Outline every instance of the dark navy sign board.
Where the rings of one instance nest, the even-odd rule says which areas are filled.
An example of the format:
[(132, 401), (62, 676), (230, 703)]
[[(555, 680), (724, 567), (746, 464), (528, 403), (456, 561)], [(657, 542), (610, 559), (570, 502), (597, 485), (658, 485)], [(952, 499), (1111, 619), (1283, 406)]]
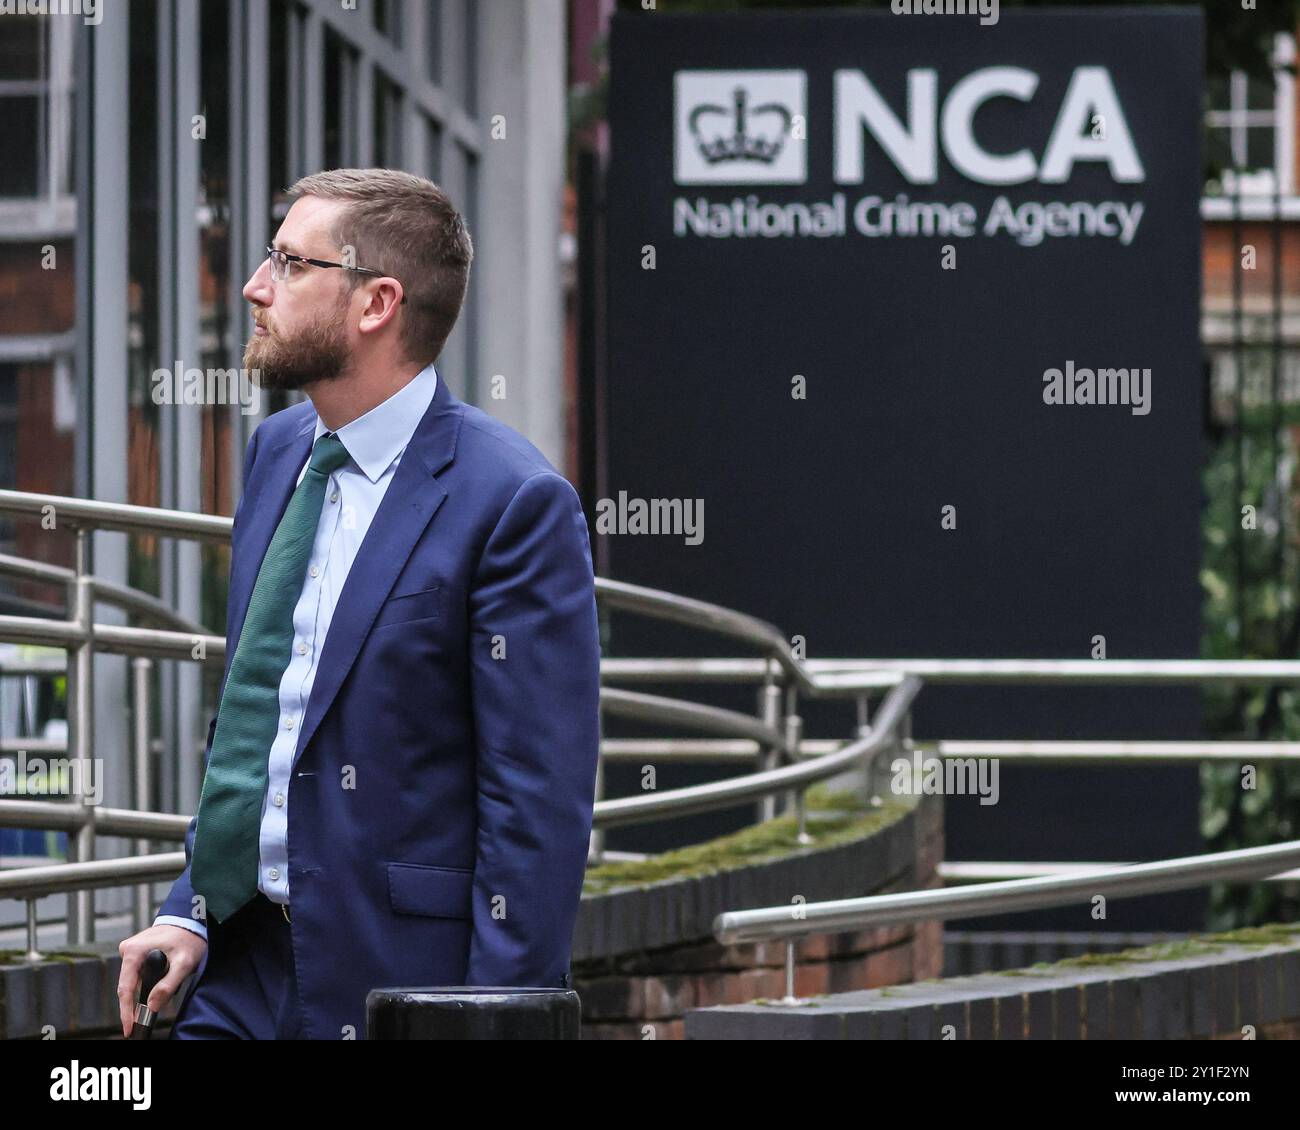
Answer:
[[(885, 11), (686, 16), (629, 13), (613, 17), (610, 106), (607, 489), (610, 498), (702, 500), (703, 536), (614, 532), (606, 538), (610, 576), (736, 606), (806, 638), (809, 656), (1090, 658), (1100, 635), (1110, 658), (1196, 657), (1199, 647), (1201, 353), (1199, 348), (1202, 23), (1195, 9), (1004, 11), (994, 27), (956, 16), (897, 16)], [(1196, 768), (1001, 769), (997, 805), (948, 799), (948, 859), (1140, 860), (1198, 852)], [(923, 689), (913, 728), (923, 738), (1185, 738), (1199, 733), (1199, 693), (1187, 688), (930, 687)], [(1202, 893), (1114, 904), (1105, 923), (1076, 907), (1006, 922), (1087, 929), (1194, 926)], [(700, 654), (735, 654), (736, 648), (620, 619), (613, 654), (667, 646)], [(814, 734), (849, 733), (850, 711), (808, 708)], [(1059, 402), (1046, 403), (1044, 373), (1056, 369)], [(1099, 382), (1086, 379), (1104, 368), (1130, 371)]]

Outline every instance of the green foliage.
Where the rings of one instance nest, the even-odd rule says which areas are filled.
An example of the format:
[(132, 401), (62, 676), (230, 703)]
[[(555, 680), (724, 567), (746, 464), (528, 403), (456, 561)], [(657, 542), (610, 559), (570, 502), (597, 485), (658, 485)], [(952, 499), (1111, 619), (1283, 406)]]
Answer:
[(829, 792), (823, 783), (810, 787), (805, 795), (806, 830), (813, 843), (805, 845), (798, 840), (798, 822), (793, 814), (784, 815), (705, 842), (654, 855), (645, 860), (603, 863), (586, 870), (582, 893), (593, 896), (626, 887), (642, 887), (661, 881), (716, 873), (855, 841), (877, 832), (905, 816), (913, 807), (914, 801), (890, 797), (878, 808), (865, 807), (860, 797), (851, 792)]
[[(1203, 655), (1207, 658), (1294, 658), (1300, 650), (1300, 611), (1295, 590), (1300, 573), (1300, 546), (1291, 471), (1297, 454), (1293, 431), (1284, 425), (1277, 433), (1278, 469), (1275, 473), (1273, 429), (1261, 413), (1243, 417), (1245, 425), (1241, 449), (1230, 434), (1212, 451), (1204, 475), (1206, 506), (1203, 521)], [(1240, 763), (1204, 764), (1202, 771), (1202, 830), (1210, 851), (1259, 846), (1300, 837), (1300, 767), (1293, 762), (1255, 763), (1252, 789)], [(1206, 730), (1215, 739), (1300, 741), (1300, 698), (1292, 687), (1275, 686), (1213, 687), (1206, 691)], [(1212, 891), (1210, 929), (1224, 929), (1274, 919), (1300, 918), (1300, 903), (1294, 886), (1260, 883), (1217, 887)], [(1246, 350), (1248, 380), (1252, 365), (1269, 363), (1266, 349)]]

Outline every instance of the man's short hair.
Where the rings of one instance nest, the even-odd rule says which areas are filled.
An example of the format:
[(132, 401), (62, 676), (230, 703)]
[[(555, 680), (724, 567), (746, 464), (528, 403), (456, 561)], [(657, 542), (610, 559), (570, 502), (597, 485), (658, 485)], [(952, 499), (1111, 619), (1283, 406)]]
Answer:
[[(355, 265), (378, 270), (401, 281), (408, 304), (403, 308), (401, 342), (409, 361), (433, 362), (438, 357), (460, 314), (467, 288), (474, 248), (464, 221), (447, 196), (433, 181), (398, 170), (382, 168), (360, 169), (352, 168), (324, 171), (301, 178), (288, 189), (291, 199), (306, 196), (346, 202), (331, 235), (339, 249), (353, 248)], [(355, 271), (343, 271), (350, 292), (371, 276)]]

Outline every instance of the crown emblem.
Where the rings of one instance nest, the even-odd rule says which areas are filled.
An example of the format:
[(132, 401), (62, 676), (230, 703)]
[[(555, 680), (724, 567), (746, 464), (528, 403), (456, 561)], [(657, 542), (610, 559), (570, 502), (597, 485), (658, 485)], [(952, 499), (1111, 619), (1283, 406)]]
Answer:
[[(787, 108), (773, 101), (747, 108), (747, 91), (738, 85), (733, 92), (733, 106), (731, 110), (716, 104), (700, 104), (689, 115), (689, 127), (700, 153), (709, 164), (735, 160), (750, 161), (772, 164), (780, 153), (792, 122), (792, 116)], [(759, 120), (762, 127), (753, 137), (748, 131), (748, 120)], [(735, 126), (729, 137), (724, 131), (727, 125)]]

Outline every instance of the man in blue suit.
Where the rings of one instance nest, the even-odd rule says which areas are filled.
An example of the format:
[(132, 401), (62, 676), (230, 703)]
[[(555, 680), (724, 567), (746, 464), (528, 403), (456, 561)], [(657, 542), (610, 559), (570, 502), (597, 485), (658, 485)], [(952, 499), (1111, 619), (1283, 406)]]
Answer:
[(233, 524), (225, 670), (219, 708), (209, 728), (203, 795), (186, 837), (187, 864), (150, 928), (124, 941), (118, 993), (124, 1032), (129, 1032), (143, 955), (159, 947), (171, 965), (147, 1003), (156, 1012), (194, 972), (173, 1029), (173, 1038), (363, 1038), (369, 989), (412, 985), (569, 986), (571, 942), (588, 850), (598, 748), (599, 645), (588, 529), (575, 491), (536, 448), (515, 431), (453, 396), (434, 364), (463, 304), (473, 249), (462, 218), (432, 182), (393, 170), (335, 170), (299, 180), (272, 249), (243, 289), (257, 323), (244, 360), (265, 388), (302, 388), (310, 399), (270, 416), (253, 433), (244, 459), (244, 489)]

